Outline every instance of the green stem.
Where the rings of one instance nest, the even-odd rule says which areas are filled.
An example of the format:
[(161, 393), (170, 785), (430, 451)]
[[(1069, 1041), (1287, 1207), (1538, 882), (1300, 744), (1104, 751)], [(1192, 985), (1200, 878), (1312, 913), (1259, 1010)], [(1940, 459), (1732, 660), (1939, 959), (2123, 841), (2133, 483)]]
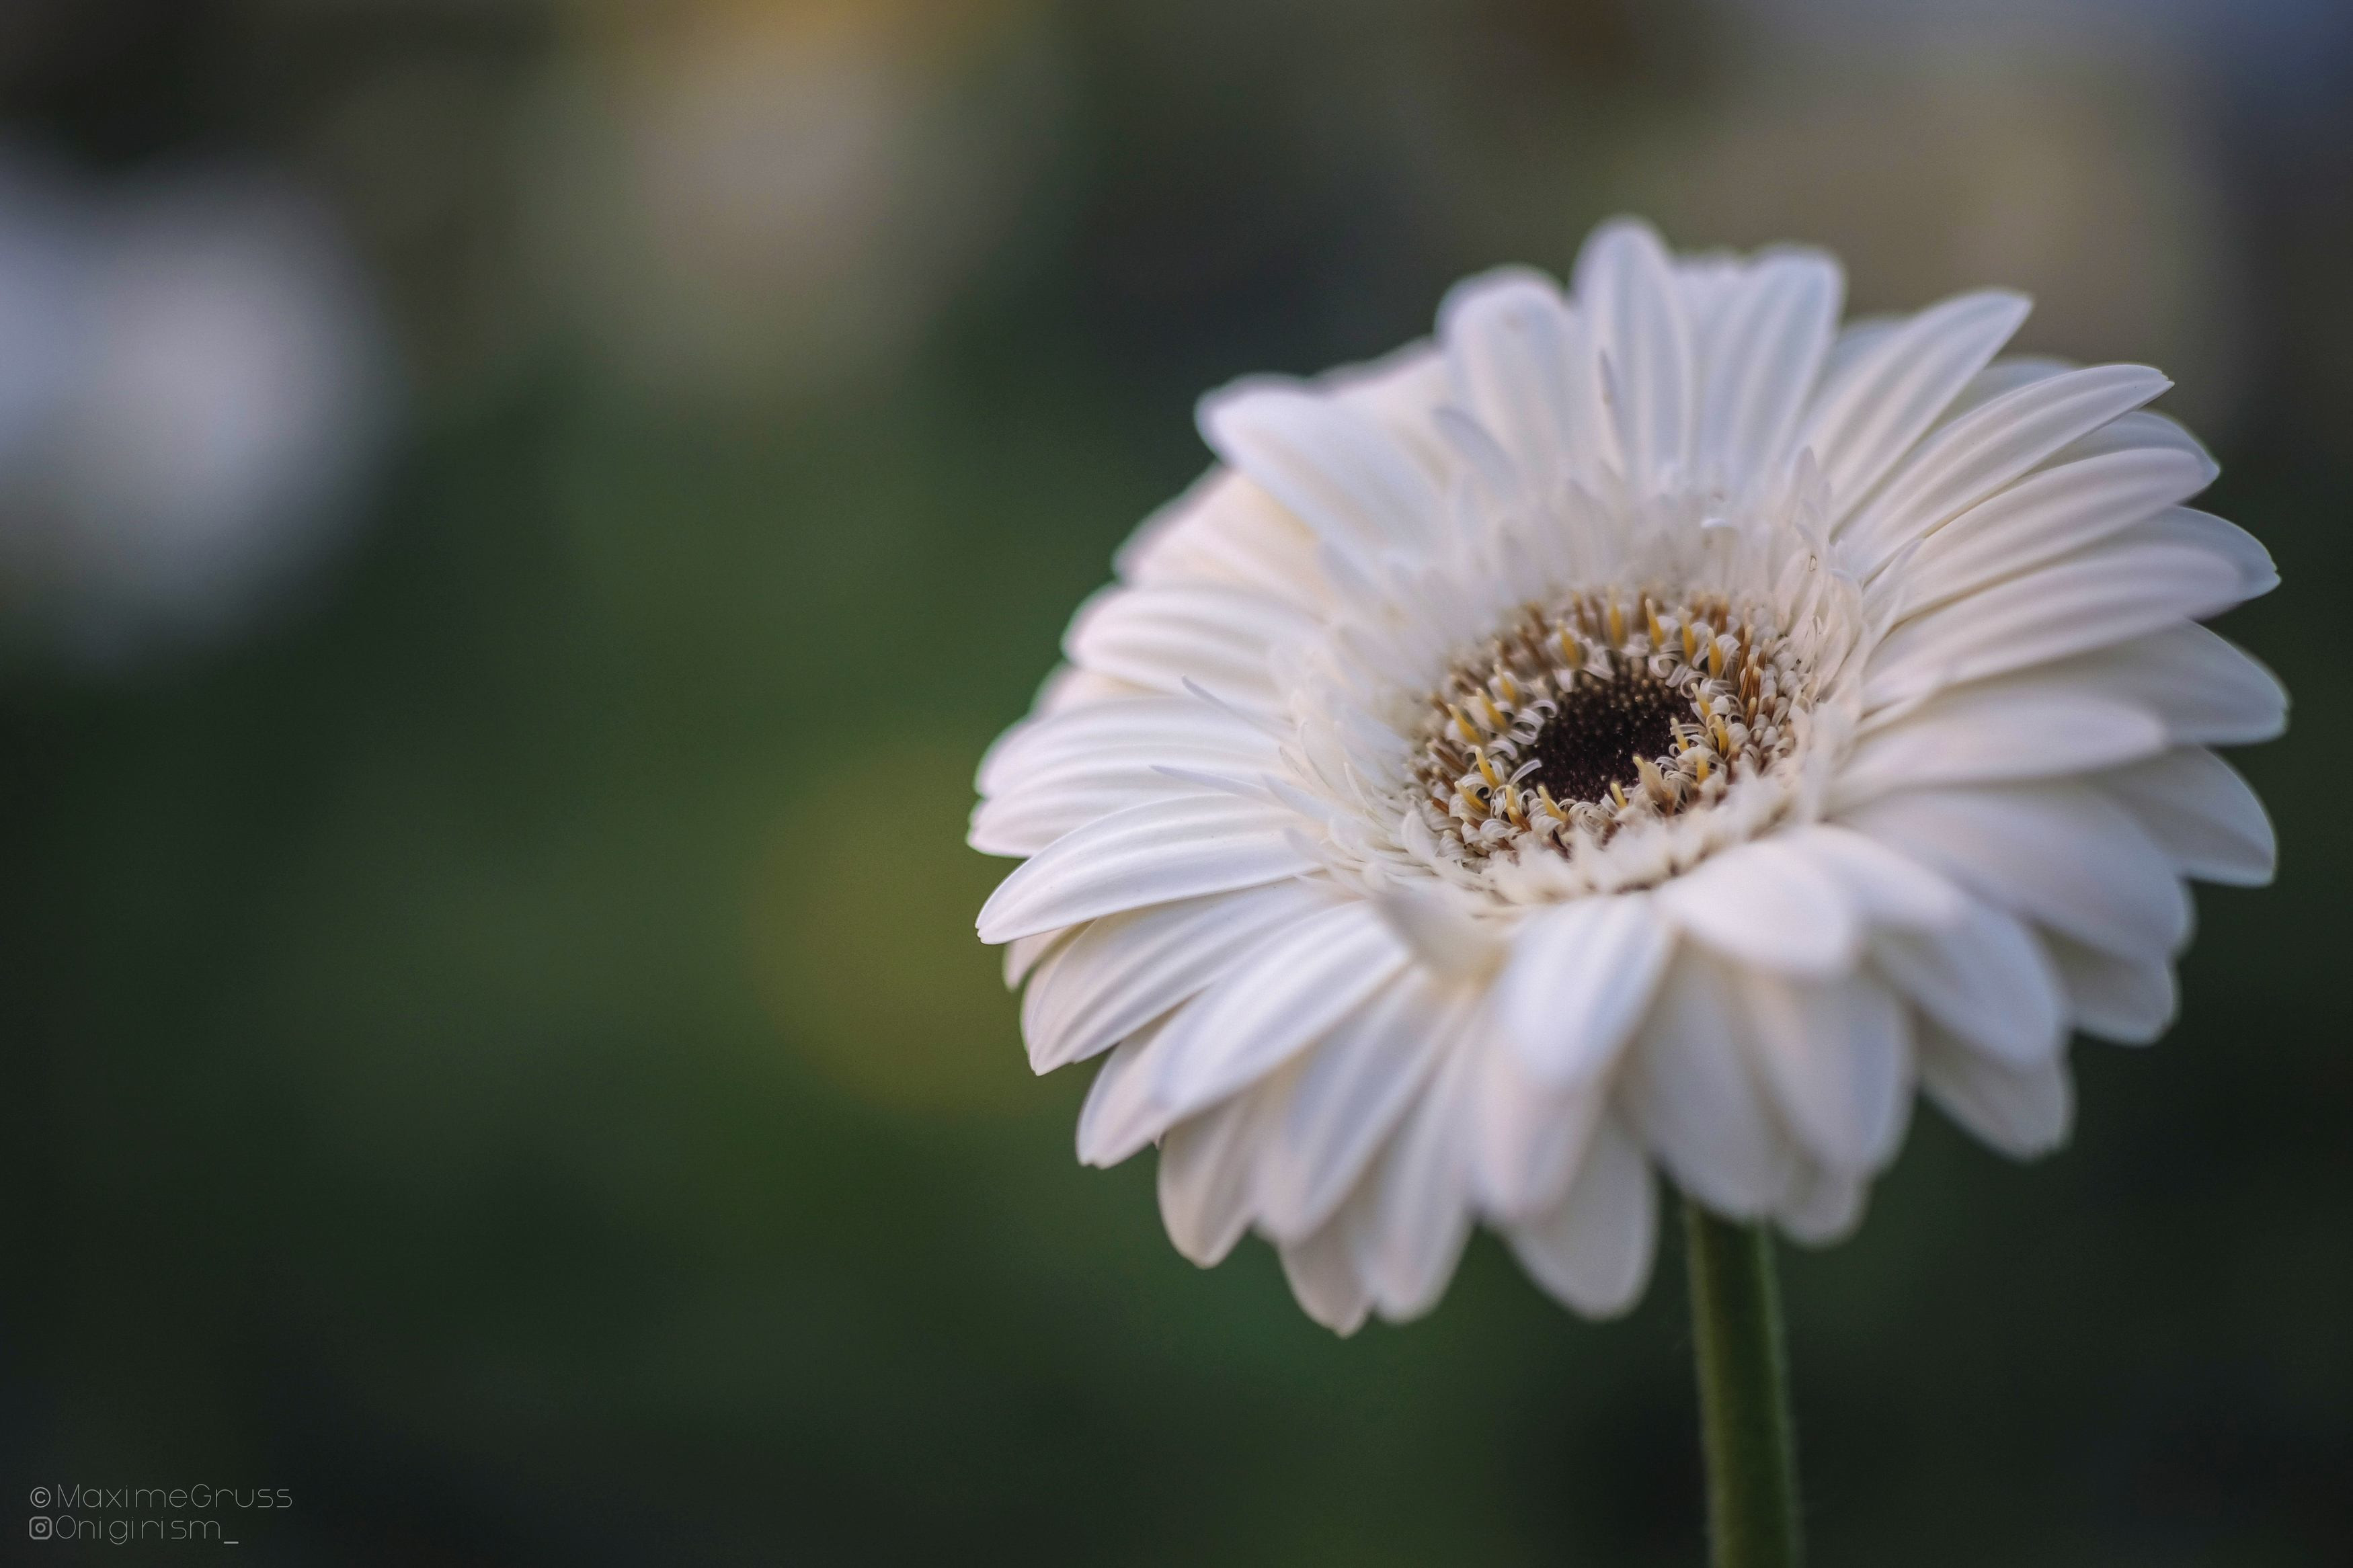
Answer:
[(1718, 1218), (1685, 1198), (1688, 1262), (1708, 1492), (1708, 1510), (1713, 1568), (1797, 1568), (1802, 1561), (1793, 1432), (1787, 1391), (1787, 1364), (1771, 1236), (1763, 1225), (1738, 1225)]

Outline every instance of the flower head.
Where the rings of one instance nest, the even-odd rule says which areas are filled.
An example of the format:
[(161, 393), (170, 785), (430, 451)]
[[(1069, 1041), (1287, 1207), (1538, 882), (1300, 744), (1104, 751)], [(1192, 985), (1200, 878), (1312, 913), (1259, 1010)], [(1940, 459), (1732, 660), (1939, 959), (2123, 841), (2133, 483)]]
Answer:
[(2191, 437), (2143, 406), (2169, 385), (2155, 370), (1996, 357), (2029, 309), (2016, 294), (1973, 292), (1905, 319), (1840, 324), (1841, 271), (1817, 251), (1674, 258), (1646, 226), (1616, 223), (1587, 244), (1569, 289), (1517, 269), (1468, 280), (1444, 301), (1435, 341), (1317, 381), (1246, 380), (1205, 400), (1200, 426), (1221, 463), (1133, 539), (1065, 638), (1066, 665), (981, 765), (974, 846), (1026, 858), (982, 910), (981, 937), (1006, 944), (1037, 1069), (1105, 1055), (1078, 1128), (1081, 1158), (1108, 1165), (1157, 1142), (1163, 1215), (1179, 1249), (1208, 1264), (1253, 1227), (1274, 1242), (1305, 1310), (1341, 1330), (1434, 1304), (1474, 1223), (1495, 1226), (1546, 1289), (1588, 1314), (1621, 1310), (1641, 1294), (1656, 1237), (1654, 1163), (1708, 1207), (1818, 1242), (1846, 1234), (1903, 1138), (1915, 1086), (1995, 1148), (2025, 1157), (2060, 1143), (2070, 1121), (2069, 1033), (2151, 1039), (2173, 1013), (2172, 962), (2191, 924), (2183, 878), (2256, 883), (2271, 874), (2272, 834), (2254, 796), (2207, 747), (2276, 734), (2285, 697), (2263, 668), (2196, 623), (2274, 584), (2268, 556), (2243, 531), (2183, 505), (2216, 471)]

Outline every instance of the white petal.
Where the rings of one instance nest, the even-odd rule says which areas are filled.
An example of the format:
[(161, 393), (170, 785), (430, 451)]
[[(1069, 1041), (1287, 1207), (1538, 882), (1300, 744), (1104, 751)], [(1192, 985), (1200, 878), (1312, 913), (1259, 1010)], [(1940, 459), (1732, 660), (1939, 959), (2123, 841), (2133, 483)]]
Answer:
[(1404, 1121), (1368, 1176), (1361, 1210), (1351, 1201), (1348, 1238), (1352, 1260), (1383, 1317), (1399, 1322), (1428, 1311), (1443, 1292), (1470, 1235), (1471, 1209), (1462, 1138), (1470, 1119), (1466, 1100), (1473, 1053), (1464, 1040), (1452, 1040), (1430, 1088)]
[(1041, 1073), (1099, 1053), (1205, 989), (1275, 933), (1333, 906), (1336, 890), (1318, 879), (1288, 880), (1230, 893), (1208, 895), (1102, 918), (1087, 925), (1036, 973), (1023, 998), (1022, 1025), (1033, 1069)]
[(1766, 1215), (1780, 1202), (1791, 1179), (1797, 1158), (1749, 1062), (1748, 1030), (1734, 969), (1687, 945), (1679, 952), (1620, 1077), (1620, 1093), (1630, 1121), (1681, 1188), (1717, 1213), (1746, 1219)]
[(1774, 1216), (1782, 1230), (1793, 1239), (1809, 1246), (1825, 1246), (1851, 1236), (1860, 1226), (1867, 1195), (1867, 1177), (1813, 1164), (1801, 1171), (1794, 1180), (1790, 1193)]
[(1198, 420), (1204, 438), (1229, 463), (1250, 477), (1308, 525), (1325, 544), (1362, 556), (1394, 548), (1422, 546), (1439, 536), (1444, 514), (1442, 499), (1427, 469), (1377, 424), (1327, 395), (1272, 378), (1251, 378), (1208, 395), (1200, 405)]
[(1704, 370), (1709, 347), (1714, 343), (1719, 321), (1726, 305), (1731, 302), (1741, 280), (1753, 269), (1748, 262), (1725, 253), (1698, 253), (1672, 257), (1672, 280), (1692, 333), (1695, 353)]
[(1313, 384), (1328, 391), (1345, 408), (1366, 418), (1409, 452), (1442, 486), (1456, 462), (1437, 426), (1438, 411), (1450, 403), (1452, 391), (1445, 356), (1437, 344), (1425, 338), (1413, 342), (1369, 362), (1341, 367), (1317, 376)]
[(1354, 1334), (1369, 1314), (1370, 1297), (1351, 1261), (1341, 1225), (1335, 1222), (1304, 1241), (1282, 1246), (1279, 1252), (1285, 1275), (1297, 1300), (1313, 1321), (1344, 1336)]
[(1100, 702), (1025, 721), (1006, 731), (984, 756), (976, 782), (979, 794), (991, 796), (1042, 781), (1062, 779), (1137, 761), (1208, 769), (1264, 769), (1274, 764), (1280, 752), (1272, 739), (1218, 705), (1189, 696), (1150, 696)]
[(1166, 1229), (1179, 1253), (1197, 1264), (1208, 1268), (1223, 1259), (1249, 1226), (1253, 1161), (1261, 1146), (1256, 1135), (1282, 1085), (1262, 1084), (1171, 1127), (1162, 1141), (1155, 1184)]
[(1063, 928), (1019, 939), (1005, 945), (1003, 959), (1004, 980), (1008, 990), (1018, 988), (1041, 960), (1077, 928)]
[(1082, 1106), (1077, 1127), (1077, 1153), (1082, 1163), (1105, 1167), (1121, 1163), (1154, 1141), (1165, 1131), (1169, 1119), (1156, 1112), (1148, 1097), (1151, 1054), (1166, 1021), (1155, 1023), (1123, 1042), (1103, 1059)]
[(1671, 259), (1655, 232), (1640, 222), (1619, 220), (1598, 229), (1581, 251), (1572, 279), (1577, 305), (1590, 321), (1616, 396), (1628, 478), (1639, 487), (1657, 487), (1689, 475), (1696, 407), (1691, 336), (1674, 282)]
[(1837, 882), (1862, 919), (1873, 928), (1943, 929), (1965, 918), (1970, 900), (1951, 882), (1894, 849), (1846, 826), (1816, 822), (1779, 836), (1786, 846), (1802, 854)]
[(2189, 935), (2190, 912), (2187, 896), (2161, 851), (2125, 810), (2085, 784), (2063, 784), (1925, 792), (1885, 797), (1850, 813), (1848, 823), (1885, 843), (1897, 846), (1998, 905), (2096, 946), (2128, 957), (2160, 958), (2177, 950)]
[(2184, 747), (2148, 763), (2104, 776), (2100, 785), (2124, 804), (2170, 858), (2180, 874), (2213, 882), (2248, 886), (2267, 884), (2275, 873), (2276, 846), (2272, 826), (2258, 797), (2233, 768), (2200, 747)]
[(2280, 584), (2276, 566), (2265, 547), (2244, 529), (2220, 517), (2189, 507), (2172, 507), (2134, 526), (2121, 536), (2125, 541), (2174, 543), (2200, 549), (2229, 561), (2239, 574), (2239, 596), (2242, 601), (2266, 595)]
[(1918, 314), (1862, 342), (1851, 362), (1827, 374), (1799, 437), (1799, 446), (1812, 448), (1833, 497), (1833, 522), (1859, 505), (1970, 380), (1981, 371), (2025, 318), (2030, 302), (2017, 294), (1990, 290), (1959, 296)]
[(1843, 1172), (1874, 1171), (1891, 1159), (1900, 1140), (1912, 1091), (1909, 1037), (1904, 1011), (1894, 996), (1867, 973), (1822, 982), (1800, 981), (1750, 971), (1743, 979), (1758, 1068), (1787, 1124), (1819, 1163)]
[(1441, 975), (1466, 982), (1483, 980), (1502, 963), (1508, 950), (1488, 924), (1474, 920), (1452, 899), (1408, 885), (1393, 885), (1373, 898), (1376, 909), (1422, 964)]
[(2214, 477), (2211, 466), (2194, 454), (2166, 447), (2140, 447), (2089, 458), (2034, 474), (1994, 495), (1928, 534), (1905, 571), (1903, 589), (1908, 612), (1915, 614), (2062, 557), (2113, 536), (2201, 490)]
[(1785, 462), (1809, 394), (1828, 353), (1843, 290), (1843, 278), (1835, 259), (1820, 252), (1788, 250), (1762, 256), (1738, 277), (1719, 304), (1700, 347), (1702, 394), (1696, 455), (1704, 469), (1711, 465), (1720, 470), (1726, 491), (1736, 496)]
[(2053, 455), (2046, 467), (2055, 467), (2113, 452), (2155, 447), (2181, 451), (2197, 458), (2211, 476), (2220, 471), (2207, 449), (2178, 422), (2144, 408), (2124, 415), (2090, 432)]
[(1040, 683), (1032, 703), (1032, 717), (1039, 718), (1071, 711), (1102, 702), (1128, 700), (1149, 695), (1144, 689), (1124, 680), (1062, 663), (1056, 666)]
[(1280, 752), (1272, 739), (1241, 721), (1234, 712), (1189, 696), (1141, 698), (1105, 701), (1033, 721), (1012, 731), (985, 757), (979, 781), (984, 798), (975, 811), (967, 841), (983, 854), (1032, 856), (1065, 834), (1110, 813), (1170, 794), (1198, 792), (1204, 785), (1169, 773), (1174, 768), (1248, 780), (1280, 767)]
[(1267, 1129), (1268, 1145), (1257, 1167), (1258, 1209), (1268, 1232), (1282, 1240), (1300, 1239), (1323, 1227), (1360, 1179), (1375, 1153), (1426, 1083), (1445, 1042), (1458, 1032), (1467, 996), (1418, 971), (1409, 971), (1343, 1020), (1303, 1058), (1287, 1096)]
[(1840, 324), (1817, 379), (1815, 401), (1819, 403), (1822, 391), (1835, 387), (1851, 375), (1868, 355), (1873, 355), (1908, 319), (1901, 316), (1885, 314), (1851, 318)]
[(1608, 1071), (1648, 1006), (1674, 945), (1672, 932), (1644, 894), (1578, 899), (1529, 918), (1514, 942), (1512, 956), (1498, 982), (1498, 1012), (1508, 1046), (1537, 1080), (1562, 1088), (1594, 1082)]
[(1939, 429), (1994, 399), (2020, 388), (2080, 368), (2076, 363), (2043, 355), (2001, 355), (1968, 381), (1947, 406), (1935, 429)]
[(1507, 1234), (1515, 1254), (1543, 1289), (1588, 1317), (1605, 1318), (1625, 1312), (1640, 1299), (1650, 1272), (1656, 1244), (1658, 1199), (1649, 1163), (1637, 1142), (1609, 1116), (1597, 1129), (1583, 1165), (1563, 1199), (1550, 1213)]
[(1450, 290), (1439, 311), (1440, 329), (1456, 400), (1515, 463), (1527, 480), (1546, 494), (1568, 469), (1578, 390), (1573, 384), (1573, 345), (1576, 331), (1567, 303), (1551, 279), (1527, 268), (1505, 268), (1468, 279)]
[(1959, 1125), (2000, 1152), (2023, 1160), (2048, 1152), (2065, 1142), (2072, 1122), (2073, 1088), (2063, 1052), (2038, 1065), (2021, 1068), (2000, 1064), (1950, 1037), (1939, 1035), (1932, 1026), (1923, 1030), (1918, 1045), (1923, 1090)]
[(1092, 776), (1057, 781), (978, 803), (974, 811), (966, 840), (972, 848), (986, 855), (1013, 858), (1032, 857), (1064, 835), (1112, 813), (1172, 795), (1202, 793), (1203, 784), (1169, 778), (1147, 765), (1131, 763), (1124, 767), (1110, 763)]
[(2162, 957), (2124, 958), (2054, 936), (2048, 942), (2067, 993), (2073, 1021), (2084, 1032), (2119, 1043), (2139, 1045), (2154, 1041), (2169, 1026), (2178, 1011), (2179, 994), (2172, 964)]
[(1121, 581), (1138, 586), (1208, 586), (1246, 589), (1314, 610), (1324, 599), (1314, 533), (1248, 477), (1215, 464), (1181, 495), (1148, 518), (1114, 553), (1113, 569)]
[(2088, 772), (2154, 756), (2166, 748), (2168, 738), (2161, 721), (2143, 709), (2086, 690), (2078, 683), (2043, 681), (2031, 676), (1969, 685), (1946, 692), (1863, 738), (1840, 771), (1830, 798), (1833, 812), (1883, 794), (1907, 788), (2013, 781)]
[(1583, 1158), (1603, 1109), (1601, 1089), (1589, 1086), (1565, 1091), (1532, 1079), (1513, 1052), (1482, 1044), (1475, 1068), (1472, 1093), (1475, 1132), (1471, 1141), (1473, 1188), (1485, 1212), (1505, 1221), (1525, 1220), (1557, 1205)]
[(1409, 955), (1368, 905), (1350, 900), (1271, 933), (1252, 954), (1177, 1016), (1162, 1037), (1151, 1094), (1159, 1104), (1178, 1117), (1214, 1103), (1263, 1076), (1316, 1041), (1406, 966)]
[(1951, 422), (1927, 438), (1888, 480), (1878, 495), (1849, 525), (1846, 537), (1873, 569), (1903, 546), (1928, 535), (2090, 430), (2160, 395), (2172, 384), (2158, 372), (2140, 365), (2102, 365), (2032, 381)]
[(2161, 719), (2175, 742), (2207, 745), (2245, 744), (2274, 738), (2284, 729), (2287, 698), (2279, 679), (2254, 658), (2204, 626), (2180, 624), (2121, 645), (2048, 666), (2041, 672), (2051, 679), (2077, 680), (2149, 710)]
[(1178, 795), (1123, 809), (1066, 835), (1011, 872), (985, 905), (977, 922), (981, 940), (991, 944), (1132, 909), (1284, 879), (1314, 869), (1316, 864), (1293, 838), (1300, 819), (1271, 805), (1224, 795)]
[(1659, 909), (1695, 940), (1731, 958), (1797, 974), (1828, 975), (1849, 968), (1860, 949), (1861, 933), (1853, 908), (1835, 880), (1801, 851), (1769, 837), (1742, 845), (1711, 857), (1694, 870), (1663, 884), (1655, 894)]
[(2167, 543), (2101, 548), (2004, 582), (1900, 625), (1872, 653), (1862, 692), (1866, 710), (1926, 695), (1942, 688), (2007, 673), (2121, 642), (2179, 621), (2211, 616), (2239, 601), (2240, 577), (2232, 563), (2203, 551)]
[(1953, 1034), (2001, 1061), (2023, 1068), (2046, 1059), (2064, 1044), (2069, 1005), (2059, 974), (2044, 946), (2019, 920), (1972, 899), (1962, 920), (1944, 930), (1879, 932), (1872, 942), (1874, 967), (1916, 1006)]
[(1082, 668), (1172, 696), (1185, 696), (1190, 680), (1228, 702), (1261, 711), (1279, 704), (1270, 662), (1278, 649), (1294, 644), (1309, 633), (1314, 624), (1293, 605), (1248, 591), (1204, 587), (1129, 588), (1113, 586), (1093, 596), (1080, 609), (1064, 640), (1065, 653)]

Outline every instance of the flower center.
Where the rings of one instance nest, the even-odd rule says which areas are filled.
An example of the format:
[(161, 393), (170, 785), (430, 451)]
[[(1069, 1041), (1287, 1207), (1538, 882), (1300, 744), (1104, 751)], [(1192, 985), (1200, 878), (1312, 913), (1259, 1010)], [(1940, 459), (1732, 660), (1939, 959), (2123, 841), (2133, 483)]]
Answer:
[(1543, 720), (1524, 753), (1536, 763), (1519, 782), (1522, 788), (1560, 802), (1598, 801), (1608, 795), (1613, 784), (1629, 790), (1641, 784), (1635, 759), (1672, 755), (1676, 748), (1675, 721), (1692, 716), (1691, 705), (1673, 689), (1631, 661), (1620, 663), (1609, 678), (1585, 678), (1554, 697), (1555, 710)]
[(1622, 828), (1705, 806), (1739, 780), (1770, 770), (1795, 744), (1788, 720), (1805, 682), (1801, 660), (1767, 616), (1719, 596), (1606, 592), (1579, 595), (1551, 609), (1531, 606), (1513, 626), (1459, 664), (1432, 700), (1414, 772), (1430, 826), (1476, 859), (1535, 845), (1571, 854), (1580, 840), (1603, 841)]

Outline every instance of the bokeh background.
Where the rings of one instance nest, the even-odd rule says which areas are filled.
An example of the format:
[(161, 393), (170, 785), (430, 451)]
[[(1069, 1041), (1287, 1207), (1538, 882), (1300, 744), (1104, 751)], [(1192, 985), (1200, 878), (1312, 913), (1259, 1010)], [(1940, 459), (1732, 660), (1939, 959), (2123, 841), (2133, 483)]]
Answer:
[(248, 1559), (289, 1563), (1695, 1564), (1702, 1552), (1683, 1298), (1672, 1247), (1634, 1316), (1596, 1327), (1553, 1308), (1483, 1239), (1434, 1318), (1336, 1342), (1297, 1312), (1262, 1245), (1202, 1273), (1160, 1237), (1148, 1156), (1106, 1175), (1071, 1158), (1083, 1069), (1034, 1081), (973, 913), (1000, 869), (960, 847), (978, 750), (1024, 708), (1068, 614), (1129, 527), (1201, 468), (1192, 399), (1245, 370), (1314, 371), (1418, 336), (1451, 279), (1506, 259), (1565, 268), (1592, 222), (1636, 209), (1684, 246), (1814, 239), (1844, 253), (1858, 310), (1906, 307), (1983, 281), (2034, 292), (2027, 347), (2159, 363), (2226, 468), (2211, 502), (2273, 547), (2286, 585), (2224, 626), (2284, 673), (2300, 704), (2290, 739), (2241, 758), (2277, 816), (2285, 869), (2273, 890), (2204, 892), (2180, 1026), (2155, 1050), (2084, 1045), (2074, 1145), (2033, 1169), (2003, 1163), (1926, 1111), (1857, 1240), (1787, 1262), (1811, 1529), (1821, 1565), (2353, 1563), (2353, 1059), (2346, 1019), (2348, 599), (2353, 579), (2353, 9), (2291, 0), (8, 0), (0, 16), (0, 1556), (113, 1563), (142, 1549), (28, 1544), (12, 1517), (27, 1484), (283, 1486), (297, 1506), (245, 1531)]

